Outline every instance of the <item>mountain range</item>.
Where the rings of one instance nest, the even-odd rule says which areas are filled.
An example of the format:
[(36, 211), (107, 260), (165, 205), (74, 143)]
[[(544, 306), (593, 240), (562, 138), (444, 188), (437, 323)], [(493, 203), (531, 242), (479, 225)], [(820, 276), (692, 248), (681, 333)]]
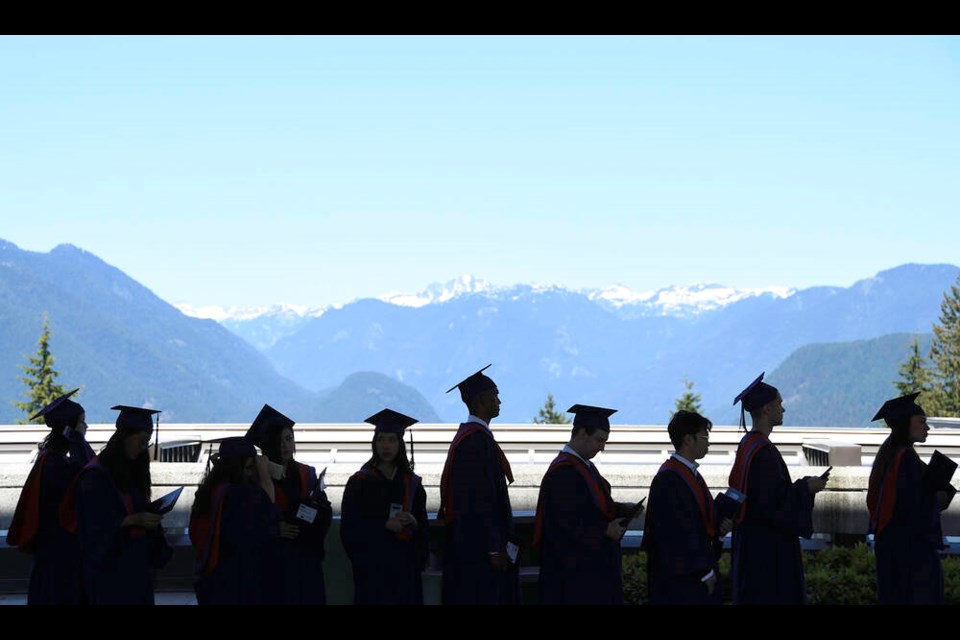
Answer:
[(382, 408), (386, 398), (394, 408), (433, 422), (439, 419), (418, 391), (382, 374), (354, 369), (322, 388), (308, 390), (279, 374), (261, 352), (213, 320), (190, 318), (120, 271), (90, 253), (69, 245), (61, 245), (46, 253), (28, 252), (0, 239), (0, 396), (9, 401), (0, 403), (0, 423), (11, 423), (23, 417), (13, 404), (24, 392), (20, 368), (36, 350), (45, 313), (49, 319), (54, 366), (60, 373), (58, 380), (65, 388), (82, 387), (77, 399), (84, 405), (89, 422), (113, 422), (116, 414), (108, 409), (117, 403), (163, 409), (162, 420), (174, 422), (250, 422), (265, 401), (300, 422), (359, 421)]
[(0, 239), (0, 392), (10, 402), (0, 404), (0, 424), (20, 418), (11, 402), (23, 392), (19, 366), (35, 351), (44, 312), (49, 316), (59, 381), (67, 388), (82, 386), (80, 397), (93, 423), (114, 419), (107, 407), (120, 403), (161, 408), (165, 420), (175, 422), (247, 422), (266, 401), (301, 422), (358, 421), (387, 405), (428, 422), (460, 420), (465, 412), (458, 395), (445, 390), (489, 362), (503, 402), (499, 422), (529, 423), (551, 392), (562, 410), (576, 402), (618, 408), (614, 423), (665, 424), (687, 380), (693, 381), (705, 413), (718, 424), (734, 424), (740, 416), (731, 399), (761, 371), (784, 391), (788, 425), (864, 425), (881, 401), (895, 394), (892, 383), (914, 334), (927, 341), (945, 290), (957, 280), (960, 268), (952, 265), (904, 264), (843, 287), (736, 289), (713, 283), (637, 292), (622, 286), (576, 291), (556, 285), (495, 286), (468, 275), (414, 294), (395, 293), (323, 307), (280, 305), (251, 309), (172, 305), (94, 255), (67, 244), (45, 253), (28, 252)]
[[(762, 370), (771, 378), (819, 380), (857, 399), (858, 409), (849, 414), (808, 409), (791, 414), (791, 424), (862, 424), (869, 407), (891, 395), (899, 364), (907, 354), (892, 347), (910, 339), (901, 335), (883, 342), (854, 345), (847, 352), (840, 345), (899, 334), (926, 334), (937, 319), (944, 291), (958, 279), (960, 268), (952, 265), (906, 264), (884, 271), (846, 287), (778, 288), (744, 291), (713, 284), (668, 288), (640, 294), (623, 287), (576, 291), (557, 286), (518, 285), (498, 288), (469, 276), (410, 295), (392, 294), (381, 299), (364, 299), (303, 314), (293, 330), (288, 316), (281, 324), (271, 312), (224, 319), (224, 324), (254, 343), (253, 334), (272, 336), (258, 345), (281, 373), (311, 389), (322, 389), (354, 368), (378, 371), (418, 388), (446, 421), (456, 421), (464, 412), (457, 396), (443, 391), (471, 372), (493, 361), (490, 374), (499, 384), (503, 401), (501, 422), (529, 422), (551, 392), (563, 408), (578, 402), (619, 408), (620, 422), (660, 424), (667, 420), (687, 378), (702, 396), (704, 409), (718, 423), (733, 423), (740, 417), (731, 399)], [(874, 349), (877, 360), (864, 375), (874, 376), (869, 398), (861, 381), (853, 382), (835, 359), (814, 357), (819, 351), (851, 353)], [(787, 360), (797, 349), (808, 349), (791, 362)]]

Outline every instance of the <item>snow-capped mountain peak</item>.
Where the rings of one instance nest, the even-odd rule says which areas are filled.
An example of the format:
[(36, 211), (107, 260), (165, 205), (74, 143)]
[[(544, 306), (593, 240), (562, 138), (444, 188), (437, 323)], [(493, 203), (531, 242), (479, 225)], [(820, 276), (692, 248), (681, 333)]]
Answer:
[(410, 294), (394, 292), (378, 296), (379, 300), (399, 306), (420, 307), (430, 304), (445, 302), (462, 295), (490, 292), (495, 288), (488, 282), (468, 274), (465, 274), (444, 283), (433, 283), (417, 294)]
[[(635, 291), (626, 286), (618, 284), (599, 289), (588, 289), (576, 291), (591, 300), (619, 309), (639, 311), (644, 315), (693, 315), (723, 307), (746, 298), (768, 294), (783, 299), (795, 293), (795, 288), (773, 286), (749, 289), (740, 289), (714, 284), (696, 283), (689, 285), (667, 287), (652, 291)], [(468, 274), (443, 282), (431, 284), (418, 293), (391, 292), (377, 297), (380, 301), (399, 306), (417, 307), (446, 302), (464, 295), (483, 294), (487, 296), (533, 294), (555, 291), (571, 291), (559, 285), (515, 285), (511, 287), (494, 286), (487, 281)], [(293, 304), (280, 304), (249, 307), (177, 304), (177, 308), (184, 314), (192, 317), (212, 319), (218, 322), (242, 322), (268, 317), (289, 321), (321, 316), (326, 310), (343, 308), (343, 303), (317, 307)]]
[(251, 307), (207, 305), (194, 305), (186, 303), (173, 305), (185, 315), (191, 317), (214, 320), (218, 322), (233, 321), (247, 321), (266, 316), (286, 318), (318, 317), (331, 307), (310, 307), (306, 305), (286, 304), (264, 305)]
[(775, 286), (749, 289), (740, 289), (714, 284), (698, 283), (684, 286), (671, 286), (654, 291), (636, 292), (622, 285), (615, 285), (599, 290), (593, 290), (585, 292), (589, 299), (602, 301), (616, 308), (627, 306), (646, 307), (653, 311), (663, 315), (680, 315), (695, 314), (723, 307), (743, 299), (766, 294), (771, 294), (779, 298), (785, 298), (796, 292), (793, 288)]

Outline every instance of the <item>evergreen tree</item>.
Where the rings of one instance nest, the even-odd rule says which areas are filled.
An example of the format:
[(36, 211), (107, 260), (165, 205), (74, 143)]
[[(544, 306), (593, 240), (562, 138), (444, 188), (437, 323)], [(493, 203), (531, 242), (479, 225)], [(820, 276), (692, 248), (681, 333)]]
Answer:
[(931, 374), (927, 367), (926, 359), (920, 354), (919, 339), (915, 336), (910, 348), (909, 356), (900, 366), (899, 371), (900, 379), (893, 382), (900, 395), (905, 395), (919, 391), (922, 395), (919, 401), (931, 415), (937, 415), (938, 409), (936, 395), (931, 392)]
[(570, 424), (570, 419), (562, 412), (556, 411), (554, 398), (549, 392), (545, 404), (539, 411), (539, 416), (533, 419), (534, 424)]
[(50, 333), (48, 316), (44, 314), (43, 330), (38, 343), (38, 349), (35, 355), (28, 358), (30, 365), (19, 365), (25, 375), (19, 377), (28, 389), (24, 394), (28, 399), (24, 402), (14, 402), (15, 406), (25, 413), (25, 417), (17, 422), (21, 424), (27, 424), (30, 417), (57, 397), (65, 393), (63, 387), (56, 383), (56, 378), (60, 373), (53, 369), (54, 358), (50, 350)]
[(701, 404), (701, 395), (692, 391), (694, 382), (684, 377), (684, 383), (686, 390), (681, 397), (675, 400), (675, 408), (674, 413), (681, 410), (699, 413), (702, 413)]
[(933, 326), (933, 334), (930, 351), (930, 358), (932, 373), (932, 402), (938, 405), (939, 415), (947, 417), (960, 417), (960, 276), (957, 281), (944, 295), (939, 322)]

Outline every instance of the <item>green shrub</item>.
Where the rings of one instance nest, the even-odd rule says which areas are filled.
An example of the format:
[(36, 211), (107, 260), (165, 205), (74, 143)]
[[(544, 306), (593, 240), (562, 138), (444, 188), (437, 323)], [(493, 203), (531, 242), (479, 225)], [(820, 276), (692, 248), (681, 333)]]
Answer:
[(872, 550), (865, 543), (859, 543), (852, 547), (836, 547), (814, 552), (803, 552), (804, 570), (808, 603), (833, 605), (850, 604), (861, 605), (876, 604), (876, 561)]
[[(848, 547), (838, 546), (819, 551), (802, 551), (808, 603), (815, 605), (868, 605), (877, 603), (876, 582), (876, 560), (873, 552), (864, 542)], [(626, 603), (639, 604), (647, 601), (646, 564), (646, 552), (640, 552), (623, 556), (623, 580)], [(948, 556), (943, 558), (943, 563), (946, 604), (960, 604), (960, 557)], [(730, 604), (732, 592), (730, 564), (730, 553), (725, 551), (720, 560), (720, 582), (725, 604)]]
[[(643, 551), (623, 556), (623, 567), (622, 571), (625, 600), (626, 604), (640, 604), (647, 601), (646, 553)], [(719, 584), (723, 594), (725, 605), (730, 603), (732, 593), (730, 563), (730, 552), (724, 552), (719, 562), (720, 573)]]

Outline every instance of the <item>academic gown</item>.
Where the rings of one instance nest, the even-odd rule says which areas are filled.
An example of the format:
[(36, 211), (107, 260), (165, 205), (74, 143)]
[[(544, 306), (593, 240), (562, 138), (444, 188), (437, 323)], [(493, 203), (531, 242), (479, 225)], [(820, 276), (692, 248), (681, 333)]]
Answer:
[[(812, 517), (814, 498), (804, 479), (791, 483), (788, 469), (776, 447), (762, 434), (753, 431), (745, 436), (738, 447), (737, 457), (729, 484), (746, 495), (741, 517), (732, 533), (732, 583), (734, 604), (805, 604), (806, 598), (801, 549), (799, 537), (810, 538), (813, 532)], [(741, 477), (733, 477), (747, 465), (745, 487)], [(752, 449), (753, 455), (750, 464), (745, 464)]]
[(89, 604), (154, 604), (154, 572), (165, 565), (172, 555), (172, 549), (166, 541), (162, 526), (150, 531), (140, 527), (121, 527), (121, 523), (127, 515), (148, 510), (149, 502), (135, 487), (123, 492), (117, 488), (109, 474), (95, 459), (83, 469), (77, 479), (76, 510), (85, 592)]
[(620, 541), (605, 536), (609, 521), (627, 515), (632, 505), (614, 503), (610, 494), (610, 485), (592, 465), (568, 453), (561, 453), (553, 462), (541, 482), (535, 529), (535, 543), (539, 543), (540, 555), (539, 591), (541, 605), (595, 604), (624, 604)]
[(293, 461), (288, 466), (284, 479), (274, 482), (277, 506), (284, 521), (299, 526), (299, 533), (296, 539), (280, 539), (279, 547), (283, 586), (281, 598), (284, 604), (326, 604), (326, 598), (323, 568), (325, 539), (332, 520), (332, 507), (324, 491), (314, 493), (313, 507), (318, 510), (312, 524), (296, 516), (301, 504), (306, 500), (317, 485), (318, 479), (313, 467)]
[(510, 563), (506, 571), (497, 571), (490, 562), (490, 552), (505, 552), (508, 538), (514, 534), (512, 512), (505, 475), (510, 467), (490, 431), (477, 423), (462, 423), (449, 449), (441, 482), (441, 515), (444, 525), (442, 604), (519, 604), (519, 577), (518, 564)]
[(199, 605), (254, 605), (278, 603), (280, 596), (276, 587), (279, 577), (279, 530), (280, 512), (261, 487), (230, 483), (222, 483), (213, 489), (209, 514), (191, 515), (190, 534), (197, 558), (195, 591)]
[(8, 543), (34, 555), (26, 604), (35, 605), (82, 604), (84, 599), (80, 575), (81, 560), (79, 542), (75, 533), (68, 532), (60, 522), (60, 505), (73, 479), (93, 456), (93, 451), (82, 437), (70, 440), (67, 456), (47, 448), (41, 451), (23, 488), (8, 534)]
[(670, 460), (661, 467), (651, 484), (644, 528), (643, 546), (647, 554), (648, 604), (722, 604), (722, 597), (718, 583), (709, 595), (703, 579), (712, 569), (719, 581), (718, 559), (723, 548), (717, 532), (717, 519), (713, 499), (702, 475), (685, 467), (681, 461)]
[[(341, 509), (341, 539), (353, 567), (354, 604), (388, 604), (423, 605), (422, 574), (428, 555), (428, 522), (426, 508), (426, 494), (419, 476), (398, 471), (392, 479), (388, 479), (374, 466), (366, 465), (349, 479), (345, 488)], [(399, 504), (417, 520), (417, 526), (398, 533), (390, 532), (385, 526), (393, 504)]]
[[(883, 496), (892, 502), (892, 515), (875, 536), (878, 600), (880, 604), (944, 604), (944, 587), (942, 563), (938, 550), (943, 546), (940, 509), (932, 491), (925, 491), (922, 476), (925, 465), (912, 448), (903, 448), (899, 453), (899, 465), (892, 465), (887, 475), (896, 473), (895, 494)], [(875, 515), (876, 509), (871, 509), (871, 515)]]

